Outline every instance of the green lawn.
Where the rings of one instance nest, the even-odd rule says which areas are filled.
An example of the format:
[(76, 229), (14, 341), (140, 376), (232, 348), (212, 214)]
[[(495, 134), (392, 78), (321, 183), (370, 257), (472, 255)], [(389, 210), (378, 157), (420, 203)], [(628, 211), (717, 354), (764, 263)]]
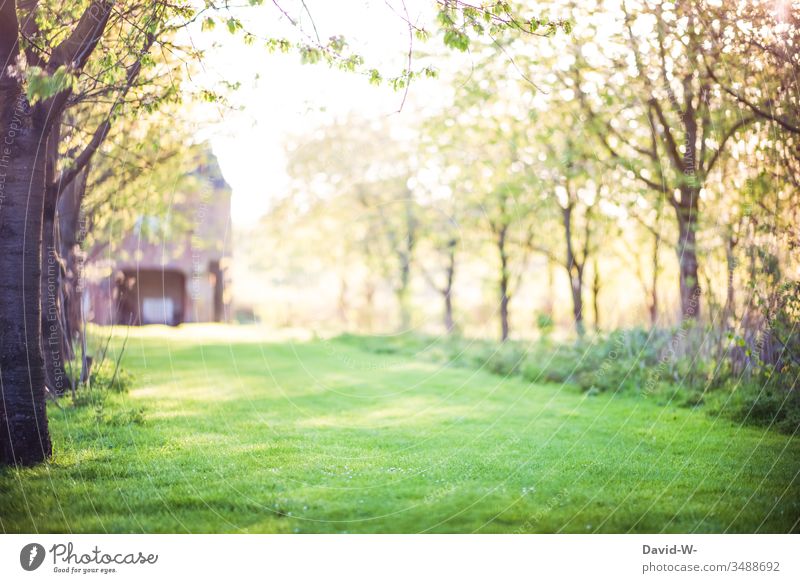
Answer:
[(344, 341), (264, 341), (250, 328), (186, 326), (176, 330), (153, 328), (131, 331), (124, 366), (136, 376), (130, 393), (110, 396), (101, 410), (94, 406), (50, 408), (55, 457), (48, 466), (20, 470), (0, 469), (0, 529), (7, 532), (635, 532), (797, 532), (800, 515), (800, 439), (761, 429), (739, 426), (696, 410), (658, 404), (640, 396), (585, 395), (572, 387), (507, 379), (480, 371), (444, 367), (406, 357), (367, 353)]

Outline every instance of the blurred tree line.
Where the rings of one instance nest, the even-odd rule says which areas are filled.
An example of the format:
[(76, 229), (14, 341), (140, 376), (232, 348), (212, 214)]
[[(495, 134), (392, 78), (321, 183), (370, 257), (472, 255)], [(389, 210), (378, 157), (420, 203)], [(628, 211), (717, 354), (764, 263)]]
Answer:
[[(570, 34), (538, 39), (521, 33), (470, 46), (465, 68), (449, 77), (453, 96), (446, 105), (411, 127), (406, 119), (369, 120), (355, 116), (321, 127), (311, 139), (299, 137), (288, 147), (293, 190), (277, 203), (258, 229), (254, 246), (279, 249), (279, 254), (256, 257), (254, 267), (276, 275), (273, 285), (293, 290), (272, 306), (286, 325), (311, 325), (357, 332), (424, 331), (487, 337), (486, 322), (495, 321), (497, 339), (548, 337), (555, 327), (563, 338), (567, 320), (578, 342), (607, 343), (617, 327), (644, 328), (642, 354), (657, 346), (647, 365), (655, 368), (665, 353), (673, 356), (672, 378), (702, 391), (724, 385), (733, 391), (748, 382), (757, 390), (748, 408), (767, 398), (772, 409), (797, 405), (796, 382), (800, 367), (798, 338), (798, 125), (798, 5), (792, 2), (615, 0), (545, 4), (549, 19), (574, 23)], [(299, 287), (310, 291), (307, 301), (296, 294)], [(597, 334), (580, 341), (591, 327)]]

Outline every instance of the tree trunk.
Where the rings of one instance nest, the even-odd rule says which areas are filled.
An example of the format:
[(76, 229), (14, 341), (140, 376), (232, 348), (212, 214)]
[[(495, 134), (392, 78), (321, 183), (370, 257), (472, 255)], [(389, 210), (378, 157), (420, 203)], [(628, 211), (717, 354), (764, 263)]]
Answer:
[(59, 133), (59, 123), (55, 122), (52, 126), (47, 142), (45, 171), (46, 183), (43, 211), (41, 287), (41, 317), (43, 352), (46, 386), (53, 394), (60, 395), (67, 391), (70, 382), (66, 372), (65, 336), (63, 306), (61, 300), (61, 286), (63, 265), (56, 246), (56, 211), (59, 192), (58, 186), (54, 183), (57, 166)]
[(500, 306), (501, 341), (505, 342), (509, 337), (510, 330), (509, 315), (509, 304), (510, 300), (509, 293), (509, 275), (508, 258), (506, 250), (506, 243), (507, 227), (504, 226), (499, 230), (497, 243), (501, 266), (501, 270), (499, 282)]
[(0, 76), (0, 114), (2, 133), (0, 145), (0, 266), (0, 297), (3, 301), (0, 316), (0, 393), (0, 462), (4, 464), (31, 465), (47, 459), (52, 452), (46, 412), (45, 383), (41, 337), (41, 248), (45, 185), (45, 156), (47, 136), (39, 128), (43, 127), (40, 108), (30, 108), (18, 83), (8, 77)]
[(593, 262), (593, 275), (592, 294), (593, 302), (594, 324), (594, 328), (596, 332), (600, 330), (600, 320), (599, 297), (601, 287), (599, 270), (596, 258)]
[(57, 395), (61, 395), (69, 389), (69, 379), (66, 373), (66, 356), (63, 306), (61, 300), (62, 263), (56, 247), (55, 228), (55, 212), (57, 193), (57, 188), (46, 188), (43, 214), (41, 288), (41, 317), (43, 352), (46, 385), (50, 391)]
[(570, 270), (570, 278), (573, 309), (573, 315), (576, 331), (579, 336), (583, 336), (585, 332), (585, 328), (583, 318), (583, 300), (582, 296), (583, 278), (583, 274), (582, 269)]
[(457, 243), (455, 239), (451, 239), (448, 243), (448, 262), (446, 270), (446, 283), (443, 290), (444, 300), (444, 322), (445, 328), (448, 334), (452, 334), (455, 330), (455, 325), (453, 315), (452, 292), (455, 270), (455, 248)]
[(503, 281), (501, 285), (500, 313), (501, 329), (501, 341), (504, 342), (508, 340), (510, 331), (509, 316), (509, 299), (507, 293), (507, 282)]
[(400, 330), (404, 332), (409, 330), (411, 324), (411, 320), (409, 302), (410, 280), (410, 258), (403, 254), (401, 258), (400, 279), (400, 283), (396, 293), (399, 309)]
[(654, 236), (653, 251), (652, 260), (653, 268), (650, 295), (649, 312), (651, 328), (655, 328), (657, 324), (659, 304), (658, 287), (658, 280), (660, 272), (660, 246), (661, 240), (660, 231), (655, 231)]
[(682, 320), (698, 320), (700, 315), (700, 298), (701, 290), (698, 277), (698, 264), (696, 244), (696, 237), (698, 214), (698, 206), (699, 190), (688, 187), (682, 190), (680, 204), (676, 210), (678, 219), (679, 235), (677, 251), (679, 263), (680, 275), (679, 283), (680, 287), (681, 309)]
[(723, 314), (722, 324), (726, 328), (732, 328), (735, 317), (735, 285), (734, 277), (737, 264), (735, 253), (735, 249), (737, 244), (737, 240), (732, 231), (729, 231), (726, 243), (726, 258), (727, 276), (726, 299)]
[(62, 303), (66, 358), (74, 358), (73, 343), (77, 341), (82, 333), (82, 274), (84, 255), (81, 249), (84, 233), (82, 222), (81, 208), (86, 189), (87, 166), (76, 178), (62, 189), (57, 201), (57, 223), (56, 248), (63, 264), (63, 271), (61, 281), (60, 299)]
[(583, 263), (579, 262), (575, 255), (572, 240), (572, 224), (571, 220), (573, 207), (570, 203), (568, 206), (562, 209), (562, 219), (565, 232), (566, 248), (566, 268), (570, 282), (573, 310), (573, 318), (578, 336), (583, 336), (585, 332), (583, 317), (583, 303), (582, 299), (583, 283)]
[(449, 289), (444, 292), (444, 325), (447, 333), (452, 335), (455, 330), (455, 325), (453, 316), (452, 297), (452, 291)]

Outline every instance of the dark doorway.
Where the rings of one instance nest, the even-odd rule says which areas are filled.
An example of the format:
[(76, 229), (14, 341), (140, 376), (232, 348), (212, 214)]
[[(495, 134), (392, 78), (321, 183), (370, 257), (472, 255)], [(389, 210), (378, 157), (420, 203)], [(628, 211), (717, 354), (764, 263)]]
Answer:
[(154, 324), (178, 325), (183, 322), (185, 310), (186, 292), (186, 279), (183, 273), (177, 270), (139, 269), (137, 270), (124, 270), (117, 280), (118, 304), (117, 314), (119, 324), (143, 325)]

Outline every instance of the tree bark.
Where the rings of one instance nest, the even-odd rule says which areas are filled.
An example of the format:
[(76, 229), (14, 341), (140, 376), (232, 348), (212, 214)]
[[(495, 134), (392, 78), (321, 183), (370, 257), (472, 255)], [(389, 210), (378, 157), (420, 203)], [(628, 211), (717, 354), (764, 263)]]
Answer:
[(32, 465), (47, 459), (52, 452), (46, 413), (45, 382), (41, 338), (41, 248), (45, 187), (47, 138), (40, 108), (31, 108), (17, 80), (0, 73), (0, 114), (2, 133), (0, 145), (0, 170), (2, 189), (0, 193), (0, 296), (3, 305), (0, 320), (0, 463), (11, 465)]
[(57, 120), (52, 125), (47, 141), (45, 173), (46, 181), (43, 210), (41, 290), (41, 313), (42, 341), (46, 386), (53, 394), (60, 395), (70, 388), (70, 380), (66, 373), (66, 363), (67, 355), (61, 287), (63, 266), (56, 244), (56, 208), (60, 188), (54, 182), (57, 164), (60, 124)]
[(55, 227), (55, 212), (57, 188), (46, 188), (43, 214), (41, 288), (41, 318), (43, 353), (46, 385), (51, 392), (60, 395), (68, 390), (70, 382), (66, 372), (66, 349), (63, 306), (61, 300), (62, 275), (63, 265), (56, 246)]
[(679, 230), (679, 234), (677, 250), (680, 274), (679, 282), (682, 320), (698, 320), (700, 315), (700, 299), (701, 289), (699, 285), (696, 242), (699, 190), (691, 187), (681, 189), (681, 202), (676, 208)]

